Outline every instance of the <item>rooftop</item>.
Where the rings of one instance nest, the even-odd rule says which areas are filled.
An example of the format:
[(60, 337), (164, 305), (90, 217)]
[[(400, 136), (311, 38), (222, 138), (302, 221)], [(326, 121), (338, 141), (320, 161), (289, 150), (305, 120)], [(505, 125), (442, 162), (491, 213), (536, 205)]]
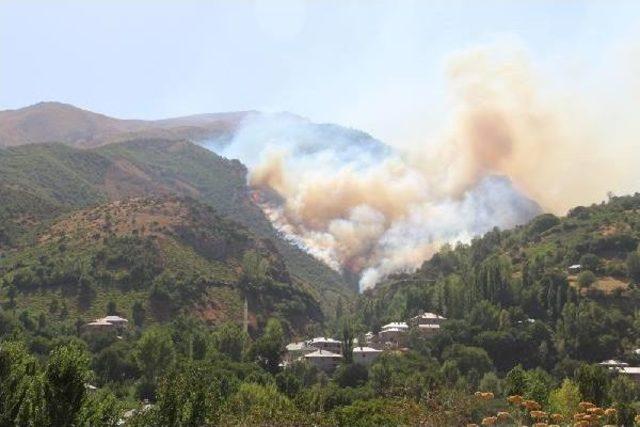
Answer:
[(307, 354), (303, 357), (308, 358), (342, 358), (343, 356), (339, 354), (335, 353), (325, 350), (318, 350)]
[(303, 350), (309, 348), (309, 347), (306, 342), (302, 341), (301, 342), (297, 342), (291, 343), (286, 346), (286, 350), (289, 351), (296, 351)]
[(437, 314), (428, 312), (430, 313), (424, 313), (420, 315), (413, 317), (413, 319), (435, 319), (446, 320), (446, 318)]
[(97, 319), (97, 320), (90, 322), (86, 325), (91, 326), (113, 326), (113, 324), (103, 319)]
[(393, 328), (404, 329), (408, 329), (408, 326), (406, 322), (392, 322), (382, 326), (383, 331), (384, 330), (385, 330)]
[(102, 320), (108, 322), (127, 322), (129, 321), (125, 318), (115, 315), (104, 316), (106, 317), (97, 320)]
[(629, 364), (625, 362), (620, 361), (613, 359), (609, 359), (611, 360), (608, 360), (598, 363), (598, 365), (603, 366), (609, 366), (624, 367), (629, 366)]
[(356, 347), (352, 349), (354, 353), (380, 353), (383, 351), (369, 347)]
[(639, 375), (640, 375), (640, 367), (630, 367), (626, 366), (628, 367), (623, 367), (619, 368), (619, 372), (626, 374)]
[(307, 343), (313, 344), (322, 343), (326, 343), (341, 344), (341, 341), (330, 338), (324, 337), (317, 337), (312, 339)]

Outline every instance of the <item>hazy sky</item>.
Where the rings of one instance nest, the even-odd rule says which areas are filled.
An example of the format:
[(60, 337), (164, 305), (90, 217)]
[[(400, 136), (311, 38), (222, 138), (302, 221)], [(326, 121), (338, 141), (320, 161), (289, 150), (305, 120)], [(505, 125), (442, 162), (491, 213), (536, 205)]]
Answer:
[(522, 46), (540, 68), (571, 77), (572, 67), (598, 68), (617, 45), (634, 36), (631, 32), (640, 27), (640, 1), (521, 1), (343, 1), (177, 1), (94, 0), (66, 1), (0, 0), (0, 109), (18, 108), (44, 100), (62, 101), (122, 118), (158, 118), (204, 112), (254, 109), (275, 111), (286, 110), (320, 121), (330, 121), (361, 128), (383, 138), (400, 138), (403, 123), (420, 121), (424, 111), (432, 111), (431, 121), (442, 108), (444, 87), (442, 70), (445, 59), (457, 51), (485, 43), (508, 42)]

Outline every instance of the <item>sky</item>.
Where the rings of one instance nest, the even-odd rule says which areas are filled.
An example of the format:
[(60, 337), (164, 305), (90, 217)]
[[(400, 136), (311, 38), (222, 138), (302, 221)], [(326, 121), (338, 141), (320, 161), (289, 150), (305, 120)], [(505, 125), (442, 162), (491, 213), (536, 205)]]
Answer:
[(0, 0), (0, 109), (15, 109), (41, 101), (60, 101), (121, 118), (163, 118), (197, 113), (242, 110), (289, 111), (322, 122), (333, 122), (365, 130), (382, 140), (410, 144), (417, 129), (427, 129), (445, 116), (447, 99), (442, 67), (453, 53), (481, 44), (506, 43), (521, 47), (540, 70), (559, 75), (558, 84), (580, 82), (588, 86), (594, 77), (581, 75), (577, 70), (602, 68), (610, 54), (636, 36), (635, 28), (640, 28), (640, 1), (454, 1), (330, 1), (236, 0), (232, 1), (94, 0), (90, 1)]

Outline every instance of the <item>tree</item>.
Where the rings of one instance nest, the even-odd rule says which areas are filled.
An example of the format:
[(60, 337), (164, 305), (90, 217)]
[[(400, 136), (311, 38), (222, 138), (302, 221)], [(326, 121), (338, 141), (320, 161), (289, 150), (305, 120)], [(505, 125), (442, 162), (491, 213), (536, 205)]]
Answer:
[(479, 385), (479, 390), (491, 392), (498, 396), (501, 392), (501, 387), (500, 380), (494, 372), (487, 372), (481, 379)]
[(146, 314), (146, 311), (142, 302), (140, 301), (135, 301), (132, 307), (132, 319), (135, 326), (142, 327), (143, 325)]
[(602, 366), (583, 364), (576, 370), (574, 379), (579, 388), (582, 398), (597, 405), (601, 405), (606, 404), (609, 390), (609, 376), (607, 371)]
[(467, 346), (460, 344), (454, 344), (443, 351), (443, 358), (449, 360), (454, 361), (459, 369), (464, 375), (472, 369), (476, 370), (481, 375), (492, 369), (492, 363), (487, 353), (484, 349), (477, 347)]
[(351, 363), (353, 360), (353, 340), (354, 336), (350, 320), (344, 318), (342, 326), (342, 352), (345, 363)]
[(78, 425), (85, 426), (98, 426), (113, 427), (117, 426), (120, 419), (121, 405), (113, 394), (102, 390), (90, 394), (85, 401), (79, 416), (79, 421)]
[(234, 323), (228, 322), (221, 325), (215, 329), (212, 335), (213, 341), (213, 346), (221, 353), (238, 362), (242, 360), (243, 353), (248, 337), (241, 327)]
[(117, 308), (116, 303), (112, 300), (111, 300), (107, 303), (106, 310), (107, 315), (116, 315), (117, 313)]
[(275, 381), (278, 388), (280, 392), (284, 394), (290, 398), (294, 398), (299, 391), (302, 387), (302, 383), (298, 377), (289, 369), (287, 369), (275, 375)]
[(506, 396), (507, 395), (524, 395), (526, 388), (526, 383), (525, 372), (521, 365), (517, 365), (507, 373), (504, 386)]
[(173, 366), (176, 356), (174, 346), (170, 336), (165, 330), (156, 328), (146, 330), (137, 343), (136, 356), (136, 360), (140, 370), (145, 379), (151, 382), (155, 382), (162, 373), (170, 370)]
[(636, 413), (631, 404), (637, 399), (639, 390), (637, 384), (629, 378), (623, 375), (620, 375), (612, 380), (609, 395), (610, 399), (617, 411), (616, 421), (618, 425), (634, 425), (634, 418)]
[(564, 379), (561, 386), (551, 391), (549, 398), (549, 402), (551, 409), (551, 411), (562, 414), (566, 419), (570, 419), (579, 409), (578, 404), (582, 401), (582, 397), (578, 385), (573, 381), (569, 379)]
[(184, 426), (195, 427), (206, 425), (218, 425), (219, 409), (222, 401), (220, 380), (214, 371), (201, 362), (190, 362), (178, 370), (174, 370), (162, 378), (159, 382), (157, 394), (157, 401), (152, 414), (153, 425), (172, 427), (180, 427)]
[(597, 272), (600, 270), (602, 262), (598, 256), (594, 254), (587, 253), (580, 258), (579, 262), (583, 269), (592, 271), (593, 272)]
[(45, 392), (45, 380), (35, 358), (27, 353), (26, 348), (22, 342), (4, 341), (0, 347), (0, 425), (6, 426), (15, 425), (27, 425), (31, 423), (36, 423), (30, 425), (49, 425)]
[(362, 385), (368, 381), (368, 371), (366, 367), (357, 363), (352, 363), (350, 364), (343, 364), (339, 366), (334, 374), (335, 381), (342, 387), (357, 387)]
[(17, 295), (17, 289), (15, 285), (12, 284), (7, 287), (7, 289), (6, 293), (9, 300), (7, 304), (8, 309), (9, 308), (14, 308), (16, 307), (16, 303), (15, 299)]
[(358, 400), (349, 405), (341, 407), (335, 410), (336, 425), (342, 427), (394, 426), (405, 425), (411, 425), (411, 414), (415, 414), (417, 409), (414, 403), (407, 401), (393, 401), (388, 399), (376, 398), (377, 399)]
[(580, 288), (585, 288), (590, 286), (597, 281), (597, 277), (595, 275), (592, 271), (586, 270), (578, 274), (577, 281)]
[(375, 392), (379, 395), (384, 395), (390, 387), (392, 383), (392, 373), (387, 358), (383, 358), (378, 362), (373, 365), (370, 370), (370, 381), (373, 388)]
[(278, 372), (280, 360), (285, 350), (285, 343), (284, 332), (281, 324), (275, 317), (268, 320), (264, 333), (254, 344), (252, 348), (252, 353), (255, 360), (269, 372), (274, 374)]
[(69, 344), (53, 350), (49, 358), (44, 374), (46, 382), (45, 394), (47, 411), (50, 425), (57, 426), (73, 425), (80, 412), (86, 392), (85, 384), (89, 371), (89, 358), (78, 345)]
[(235, 394), (229, 398), (222, 412), (222, 416), (221, 425), (298, 425), (302, 424), (302, 420), (295, 406), (287, 397), (283, 395), (272, 385), (265, 386), (256, 384), (243, 383)]
[(626, 260), (626, 265), (629, 276), (631, 280), (635, 283), (640, 283), (640, 253), (637, 251), (633, 251), (628, 254)]
[(554, 386), (554, 380), (548, 373), (541, 368), (537, 368), (532, 370), (526, 371), (525, 376), (526, 387), (524, 397), (534, 400), (544, 405), (547, 403), (549, 391)]

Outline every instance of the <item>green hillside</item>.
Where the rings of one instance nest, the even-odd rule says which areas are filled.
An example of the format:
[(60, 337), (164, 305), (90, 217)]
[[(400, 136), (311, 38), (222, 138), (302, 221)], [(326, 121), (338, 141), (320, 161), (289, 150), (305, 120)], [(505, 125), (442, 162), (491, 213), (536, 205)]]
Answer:
[(55, 223), (37, 236), (37, 243), (13, 252), (0, 261), (0, 278), (16, 309), (39, 310), (43, 313), (50, 312), (52, 306), (65, 307), (66, 316), (87, 320), (103, 316), (109, 302), (115, 303), (118, 311), (127, 314), (131, 313), (135, 302), (143, 305), (146, 321), (165, 321), (182, 314), (194, 314), (206, 321), (218, 323), (227, 320), (242, 322), (242, 300), (248, 298), (253, 328), (262, 327), (268, 317), (274, 315), (286, 320), (291, 331), (301, 331), (310, 322), (322, 322), (322, 313), (317, 302), (287, 271), (282, 259), (269, 241), (257, 239), (237, 224), (223, 220), (210, 207), (191, 200), (166, 198), (161, 199), (129, 199), (74, 212)]
[(591, 362), (628, 355), (640, 345), (638, 307), (640, 303), (640, 255), (637, 250), (640, 239), (640, 193), (633, 196), (613, 197), (606, 203), (572, 209), (566, 217), (560, 218), (550, 214), (539, 216), (526, 225), (505, 231), (495, 230), (473, 240), (470, 244), (444, 248), (415, 273), (395, 276), (364, 295), (359, 303), (361, 321), (372, 329), (388, 321), (408, 318), (423, 310), (437, 312), (455, 320), (439, 352), (447, 346), (446, 340), (485, 349), (499, 370), (506, 371), (519, 363), (531, 367), (562, 370), (562, 364), (577, 360)]
[(80, 150), (57, 144), (36, 144), (0, 150), (0, 193), (3, 197), (3, 203), (0, 207), (0, 250), (25, 245), (32, 241), (38, 232), (61, 214), (111, 200), (119, 200), (140, 196), (173, 194), (195, 198), (214, 207), (217, 212), (242, 224), (259, 237), (271, 239), (283, 256), (288, 270), (308, 287), (329, 313), (338, 299), (348, 297), (354, 292), (335, 271), (278, 236), (257, 205), (252, 202), (246, 184), (246, 169), (239, 161), (225, 159), (197, 145), (184, 141), (147, 139), (109, 145), (93, 150)]

